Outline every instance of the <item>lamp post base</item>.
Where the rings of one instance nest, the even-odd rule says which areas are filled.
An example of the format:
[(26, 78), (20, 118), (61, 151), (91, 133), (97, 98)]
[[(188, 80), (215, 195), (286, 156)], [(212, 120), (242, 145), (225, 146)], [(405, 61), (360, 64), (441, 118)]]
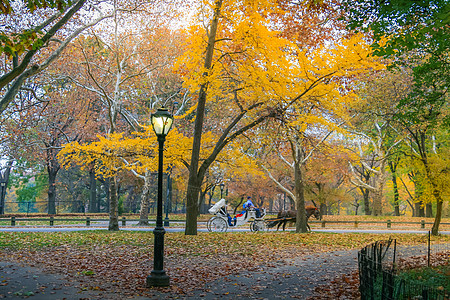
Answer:
[(153, 271), (150, 273), (152, 274), (147, 277), (146, 282), (147, 287), (166, 287), (170, 285), (170, 277), (166, 274), (164, 270), (161, 271)]

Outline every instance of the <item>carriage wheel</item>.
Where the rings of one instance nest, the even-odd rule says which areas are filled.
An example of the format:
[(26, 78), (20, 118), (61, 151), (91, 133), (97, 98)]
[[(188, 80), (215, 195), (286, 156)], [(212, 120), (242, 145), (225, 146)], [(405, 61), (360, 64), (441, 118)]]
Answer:
[(218, 217), (212, 217), (207, 223), (207, 227), (210, 232), (212, 231), (217, 232), (226, 232), (228, 227), (228, 225), (226, 221), (222, 218)]
[(265, 224), (263, 220), (256, 220), (250, 223), (250, 229), (252, 232), (263, 231), (265, 230)]

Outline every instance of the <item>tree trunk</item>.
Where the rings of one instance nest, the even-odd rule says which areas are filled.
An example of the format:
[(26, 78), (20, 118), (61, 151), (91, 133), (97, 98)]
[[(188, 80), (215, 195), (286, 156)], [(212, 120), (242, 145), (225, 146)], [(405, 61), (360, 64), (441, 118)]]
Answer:
[(399, 197), (398, 183), (397, 180), (396, 171), (398, 163), (398, 159), (396, 160), (392, 160), (388, 163), (391, 173), (391, 179), (393, 184), (394, 200), (394, 215), (396, 216), (400, 216)]
[(207, 191), (205, 190), (200, 193), (200, 197), (198, 205), (199, 209), (199, 215), (203, 213), (204, 214), (206, 210), (205, 209), (206, 197)]
[(97, 198), (97, 181), (95, 177), (95, 170), (93, 169), (92, 168), (89, 172), (90, 179), (89, 190), (90, 190), (89, 205), (88, 211), (91, 213), (99, 212), (97, 210), (97, 202), (96, 204)]
[(423, 203), (422, 201), (418, 201), (414, 203), (415, 209), (415, 217), (425, 217), (425, 215)]
[(427, 160), (422, 160), (425, 166), (426, 172), (429, 179), (431, 183), (433, 190), (433, 195), (436, 200), (437, 204), (436, 209), (436, 215), (433, 226), (431, 231), (432, 235), (436, 235), (435, 236), (439, 234), (439, 228), (442, 216), (443, 200), (441, 193), (433, 179), (434, 179), (431, 174), (431, 172), (427, 163)]
[(105, 178), (104, 182), (105, 196), (106, 196), (105, 203), (105, 211), (108, 212), (110, 211), (111, 192), (111, 179), (109, 178)]
[(355, 216), (359, 215), (358, 214), (358, 212), (360, 204), (358, 200), (356, 200), (354, 205), (355, 209)]
[(0, 187), (0, 215), (3, 215), (5, 210), (5, 206), (6, 192), (9, 180), (10, 172), (13, 162), (12, 160), (7, 163), (7, 165), (5, 171), (1, 172), (0, 173), (0, 181), (2, 185)]
[[(386, 180), (386, 162), (383, 158), (380, 162), (379, 171), (375, 179), (375, 190), (373, 193), (373, 215), (376, 216), (381, 216), (382, 214), (382, 206), (384, 194), (384, 187)], [(382, 156), (385, 157), (385, 155)]]
[(382, 214), (381, 201), (382, 203), (382, 194), (380, 194), (380, 191), (377, 191), (373, 193), (373, 216), (381, 216)]
[(439, 227), (440, 225), (442, 212), (443, 202), (439, 194), (439, 193), (440, 192), (436, 190), (434, 191), (438, 193), (438, 195), (435, 195), (435, 197), (438, 197), (437, 204), (435, 221), (434, 222), (431, 232), (434, 235), (438, 235), (439, 231)]
[(136, 186), (132, 185), (127, 187), (128, 194), (123, 204), (124, 213), (125, 212), (133, 213), (134, 211), (134, 206), (135, 200), (134, 202), (135, 196), (135, 187)]
[(439, 191), (438, 186), (435, 182), (426, 157), (422, 159), (422, 163), (424, 164), (427, 176), (432, 186), (433, 190), (433, 195), (436, 200), (437, 204), (436, 209), (436, 215), (432, 228), (431, 233), (435, 236), (439, 234), (439, 228), (441, 221), (442, 214), (443, 200), (440, 190)]
[(431, 203), (427, 203), (425, 207), (425, 214), (427, 218), (432, 218), (433, 216), (432, 204)]
[(198, 200), (200, 186), (196, 182), (196, 178), (190, 178), (188, 182), (187, 194), (186, 195), (187, 199), (186, 216), (186, 222), (185, 235), (197, 235), (197, 227), (198, 205), (197, 206)]
[(321, 216), (327, 215), (327, 204), (325, 203), (320, 203), (320, 212)]
[(301, 148), (299, 137), (297, 137), (296, 154), (295, 152), (296, 159), (294, 167), (295, 189), (295, 194), (297, 202), (296, 233), (303, 233), (307, 232), (307, 223), (305, 206), (304, 189), (304, 184), (302, 171), (303, 151), (302, 146)]
[(139, 219), (138, 226), (149, 226), (148, 218), (149, 210), (149, 204), (150, 200), (149, 198), (150, 190), (151, 176), (151, 172), (147, 170), (144, 176), (144, 184), (141, 196)]
[(370, 197), (369, 199), (370, 192), (369, 190), (364, 188), (360, 187), (360, 190), (363, 196), (364, 210), (364, 214), (367, 215), (371, 215), (370, 204)]
[(109, 214), (110, 217), (109, 222), (108, 230), (113, 231), (118, 231), (119, 229), (118, 218), (118, 200), (117, 187), (116, 178), (115, 176), (111, 178), (110, 177), (109, 183), (110, 189)]
[(55, 160), (51, 160), (47, 162), (48, 179), (49, 183), (48, 194), (48, 214), (52, 215), (56, 214), (56, 177), (58, 172), (60, 168), (60, 165)]
[(399, 192), (398, 188), (397, 177), (394, 172), (393, 174), (392, 172), (392, 178), (394, 193), (394, 215), (396, 216), (400, 216), (400, 209), (399, 202), (400, 204), (399, 197)]
[(412, 211), (412, 216), (415, 217), (416, 215), (417, 214), (415, 209), (413, 205), (410, 205), (410, 207)]
[[(186, 235), (197, 235), (197, 229), (198, 203), (198, 197), (201, 190), (201, 178), (199, 178), (198, 169), (200, 154), (202, 132), (206, 102), (208, 83), (204, 83), (200, 87), (197, 106), (196, 117), (194, 125), (193, 142), (190, 166), (189, 167), (189, 177), (186, 197), (187, 197), (186, 225), (185, 232)], [(206, 77), (211, 68), (218, 24), (222, 4), (222, 0), (216, 0), (214, 9), (214, 13), (210, 27), (204, 65), (205, 72), (204, 76)]]

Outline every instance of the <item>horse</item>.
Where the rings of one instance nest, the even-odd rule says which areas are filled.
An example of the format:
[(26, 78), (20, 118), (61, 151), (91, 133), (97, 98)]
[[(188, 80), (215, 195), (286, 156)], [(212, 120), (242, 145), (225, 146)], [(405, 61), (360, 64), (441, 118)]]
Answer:
[[(277, 220), (272, 221), (266, 226), (269, 228), (275, 227), (277, 224), (277, 230), (278, 232), (280, 226), (283, 225), (283, 231), (285, 231), (286, 224), (289, 222), (295, 223), (296, 221), (297, 211), (291, 210), (287, 210), (289, 211), (280, 211), (277, 216)], [(308, 221), (309, 217), (314, 216), (317, 220), (321, 219), (321, 216), (318, 208), (314, 206), (310, 205), (305, 207), (306, 213), (306, 224), (309, 231), (311, 231), (311, 229), (308, 223)]]

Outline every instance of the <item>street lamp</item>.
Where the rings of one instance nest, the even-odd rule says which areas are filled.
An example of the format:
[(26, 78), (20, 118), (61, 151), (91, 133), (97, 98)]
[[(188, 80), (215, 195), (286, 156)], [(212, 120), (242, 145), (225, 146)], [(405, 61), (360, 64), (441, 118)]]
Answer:
[(220, 192), (221, 192), (220, 197), (222, 200), (222, 198), (224, 187), (225, 186), (224, 183), (221, 183), (220, 186)]
[(0, 215), (3, 215), (4, 213), (5, 200), (6, 192), (6, 182), (3, 182), (3, 180), (0, 184), (1, 188), (0, 195)]
[(151, 121), (153, 129), (156, 133), (159, 146), (158, 184), (157, 207), (157, 214), (156, 225), (154, 231), (154, 267), (151, 273), (147, 278), (147, 287), (151, 287), (156, 286), (160, 287), (165, 286), (169, 286), (170, 282), (170, 278), (165, 272), (163, 268), (164, 260), (164, 238), (165, 230), (163, 226), (162, 213), (162, 200), (163, 178), (163, 147), (166, 135), (168, 134), (172, 126), (173, 121), (173, 117), (166, 108), (162, 107), (155, 113), (151, 115)]

